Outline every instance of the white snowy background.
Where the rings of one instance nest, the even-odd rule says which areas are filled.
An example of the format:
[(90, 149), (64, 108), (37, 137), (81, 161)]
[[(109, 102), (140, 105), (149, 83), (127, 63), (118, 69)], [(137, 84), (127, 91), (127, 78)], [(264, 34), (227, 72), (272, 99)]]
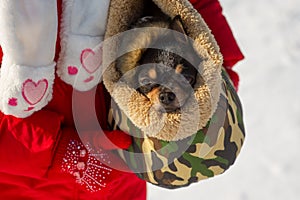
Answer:
[(234, 166), (222, 175), (206, 180), (183, 189), (171, 190), (161, 189), (148, 184), (148, 200), (155, 200), (234, 200), (300, 200), (300, 79), (300, 0), (220, 0), (225, 15), (244, 54), (246, 59), (236, 65), (235, 69), (240, 75), (241, 79), (239, 93), (244, 109), (244, 117), (247, 134), (243, 149)]

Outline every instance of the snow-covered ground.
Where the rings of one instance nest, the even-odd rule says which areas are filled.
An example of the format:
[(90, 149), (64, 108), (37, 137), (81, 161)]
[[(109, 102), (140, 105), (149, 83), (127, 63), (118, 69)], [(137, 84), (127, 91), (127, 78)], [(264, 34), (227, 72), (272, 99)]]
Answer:
[(244, 118), (246, 126), (247, 136), (243, 149), (234, 166), (222, 175), (206, 180), (183, 189), (167, 190), (148, 185), (148, 200), (190, 200), (194, 199), (209, 200), (293, 200), (300, 199), (300, 85), (300, 0), (221, 0), (225, 15), (246, 58), (245, 60), (236, 65), (235, 69), (239, 72), (241, 80), (239, 92), (244, 108)]

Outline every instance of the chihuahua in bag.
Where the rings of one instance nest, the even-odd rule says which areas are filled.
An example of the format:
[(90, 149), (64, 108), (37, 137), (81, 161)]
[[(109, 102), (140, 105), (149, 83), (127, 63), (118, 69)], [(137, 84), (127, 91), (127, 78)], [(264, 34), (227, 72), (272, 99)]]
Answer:
[[(180, 16), (177, 16), (173, 19), (165, 19), (153, 17), (144, 17), (137, 21), (133, 26), (133, 28), (137, 28), (151, 26), (153, 27), (156, 24), (162, 24), (167, 23), (167, 28), (171, 30), (156, 39), (150, 48), (144, 49), (140, 59), (136, 68), (132, 76), (124, 76), (125, 79), (134, 79), (126, 82), (135, 82), (134, 87), (151, 101), (154, 109), (161, 112), (165, 112), (169, 113), (174, 112), (182, 107), (193, 92), (193, 87), (196, 82), (197, 72), (198, 74), (197, 67), (201, 61), (200, 57), (195, 51), (183, 25)], [(126, 73), (129, 70), (120, 62), (117, 66), (122, 74)]]

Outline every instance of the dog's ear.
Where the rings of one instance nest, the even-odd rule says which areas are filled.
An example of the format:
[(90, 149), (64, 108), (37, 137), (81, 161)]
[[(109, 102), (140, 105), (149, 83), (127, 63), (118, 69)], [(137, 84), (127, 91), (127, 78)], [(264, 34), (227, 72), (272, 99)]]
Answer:
[(187, 44), (188, 42), (189, 44), (189, 40), (185, 29), (184, 28), (180, 15), (176, 15), (178, 16), (175, 16), (171, 22), (170, 27), (171, 29), (183, 34), (184, 35), (179, 35), (174, 33), (175, 38), (178, 42)]

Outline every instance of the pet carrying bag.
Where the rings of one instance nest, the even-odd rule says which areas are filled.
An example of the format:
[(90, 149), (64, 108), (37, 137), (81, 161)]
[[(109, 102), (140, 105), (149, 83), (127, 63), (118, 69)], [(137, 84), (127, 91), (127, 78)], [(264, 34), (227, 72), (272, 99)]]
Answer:
[[(127, 151), (119, 151), (120, 155), (132, 170), (142, 179), (159, 186), (169, 188), (178, 188), (222, 173), (234, 163), (240, 151), (244, 141), (245, 133), (244, 129), (241, 104), (237, 94), (226, 72), (222, 67), (222, 56), (219, 52), (219, 48), (211, 32), (200, 15), (187, 0), (112, 0), (107, 24), (106, 39), (111, 41), (103, 45), (103, 65), (107, 66), (103, 78), (104, 83), (113, 100), (109, 120), (113, 129), (120, 129), (132, 135), (133, 143)], [(173, 113), (161, 113), (151, 108), (151, 102), (143, 95), (120, 80), (121, 74), (116, 68), (116, 55), (119, 50), (121, 39), (110, 39), (129, 30), (130, 25), (146, 14), (150, 1), (156, 9), (153, 13), (161, 13), (173, 18), (179, 14), (189, 37), (193, 40), (193, 47), (203, 61), (197, 67), (200, 72), (195, 83), (193, 98), (185, 104), (181, 110)], [(142, 51), (138, 50), (133, 54), (129, 54), (128, 61), (122, 64), (129, 64), (138, 65), (138, 60), (141, 56)], [(138, 37), (133, 37), (132, 42), (128, 49), (141, 45), (145, 47), (153, 40), (149, 38), (142, 45)]]

